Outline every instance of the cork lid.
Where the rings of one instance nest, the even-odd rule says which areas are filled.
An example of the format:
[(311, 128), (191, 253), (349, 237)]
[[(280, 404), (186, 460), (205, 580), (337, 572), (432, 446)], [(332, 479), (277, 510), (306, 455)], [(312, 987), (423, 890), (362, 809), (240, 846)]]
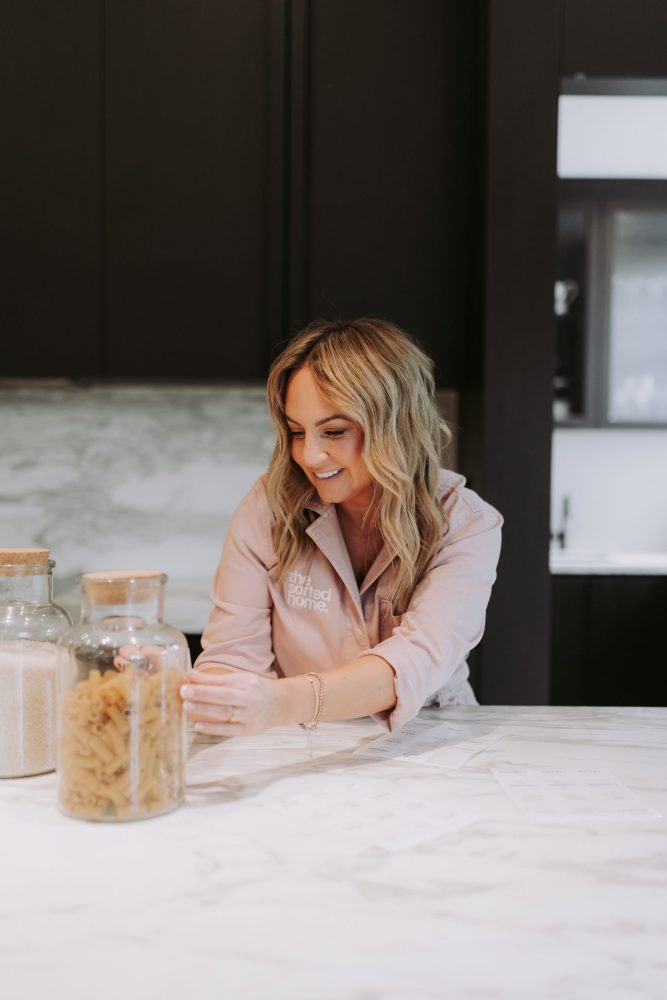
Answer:
[(105, 605), (122, 604), (145, 601), (155, 594), (156, 589), (167, 581), (167, 575), (158, 570), (111, 570), (82, 573), (81, 580), (87, 596), (92, 604)]
[(46, 548), (13, 547), (7, 548), (0, 548), (0, 576), (29, 575), (45, 573), (54, 564), (49, 561), (50, 549)]
[(46, 548), (0, 548), (0, 565), (17, 564), (28, 564), (45, 563), (49, 561), (50, 549)]

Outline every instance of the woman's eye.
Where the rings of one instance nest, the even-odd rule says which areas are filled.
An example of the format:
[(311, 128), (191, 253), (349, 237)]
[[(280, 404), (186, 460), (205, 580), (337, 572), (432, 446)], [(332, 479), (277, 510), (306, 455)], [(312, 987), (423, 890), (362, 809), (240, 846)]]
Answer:
[[(328, 438), (338, 438), (345, 434), (345, 429), (339, 429), (337, 430), (324, 431), (324, 436)], [(305, 436), (303, 431), (292, 430), (288, 428), (288, 434), (293, 440), (294, 438), (301, 439)]]

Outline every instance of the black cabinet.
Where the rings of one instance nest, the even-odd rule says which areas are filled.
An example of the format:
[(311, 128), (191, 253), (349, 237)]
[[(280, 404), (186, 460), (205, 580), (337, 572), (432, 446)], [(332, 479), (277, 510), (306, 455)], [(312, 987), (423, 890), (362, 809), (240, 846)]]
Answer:
[(107, 375), (149, 377), (156, 375), (241, 378), (260, 375), (266, 356), (268, 203), (265, 194), (269, 160), (267, 111), (269, 107), (269, 21), (266, 0), (173, 0), (158, 4), (142, 0), (106, 4), (105, 211), (106, 316), (104, 370)]
[(439, 363), (439, 382), (455, 387), (467, 379), (478, 284), (474, 278), (480, 166), (477, 62), (482, 56), (482, 6), (432, 0), (310, 0), (127, 0), (75, 2), (56, 9), (40, 0), (3, 6), (0, 22), (5, 54), (0, 71), (4, 148), (0, 176), (6, 207), (0, 239), (0, 262), (8, 287), (0, 306), (5, 345), (4, 376), (263, 378), (275, 346), (313, 317), (380, 313), (415, 333)]
[(310, 5), (307, 110), (308, 129), (305, 196), (303, 204), (306, 257), (305, 286), (296, 323), (314, 316), (380, 314), (413, 331), (437, 362), (440, 385), (461, 386), (470, 375), (470, 354), (477, 296), (473, 274), (478, 224), (479, 178), (476, 173), (481, 129), (477, 91), (483, 85), (474, 67), (482, 32), (476, 4), (389, 2), (382, 0), (320, 0)]
[(98, 5), (90, 0), (73, 0), (65, 4), (31, 0), (0, 4), (0, 107), (2, 220), (0, 224), (0, 328), (3, 344), (0, 376), (84, 375), (100, 370), (100, 120), (99, 113), (100, 71), (99, 47), (100, 25)]
[(667, 5), (661, 0), (568, 0), (562, 0), (562, 42), (561, 46), (562, 76), (571, 76), (582, 73), (589, 77), (667, 77), (667, 49), (664, 42), (667, 32)]
[(551, 704), (667, 706), (667, 665), (664, 624), (667, 605), (667, 576), (563, 576), (552, 577), (552, 653), (550, 699)]

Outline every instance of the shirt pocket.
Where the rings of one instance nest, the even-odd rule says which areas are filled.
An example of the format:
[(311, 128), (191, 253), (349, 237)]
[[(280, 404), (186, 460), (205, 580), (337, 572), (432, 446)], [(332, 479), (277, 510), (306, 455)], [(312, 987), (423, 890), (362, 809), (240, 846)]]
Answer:
[(394, 628), (401, 624), (402, 616), (394, 614), (392, 602), (386, 599), (380, 599), (380, 606), (379, 631), (379, 642), (391, 637)]

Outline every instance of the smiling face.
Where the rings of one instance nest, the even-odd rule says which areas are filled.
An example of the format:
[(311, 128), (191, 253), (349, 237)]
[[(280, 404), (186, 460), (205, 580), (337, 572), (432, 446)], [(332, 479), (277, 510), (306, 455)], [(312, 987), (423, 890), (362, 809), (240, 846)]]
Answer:
[(359, 424), (336, 410), (321, 392), (310, 367), (306, 365), (292, 374), (288, 380), (285, 398), (285, 410), (290, 439), (291, 455), (315, 488), (323, 501), (342, 505), (348, 513), (362, 517), (373, 500), (373, 481), (362, 457), (363, 431)]

